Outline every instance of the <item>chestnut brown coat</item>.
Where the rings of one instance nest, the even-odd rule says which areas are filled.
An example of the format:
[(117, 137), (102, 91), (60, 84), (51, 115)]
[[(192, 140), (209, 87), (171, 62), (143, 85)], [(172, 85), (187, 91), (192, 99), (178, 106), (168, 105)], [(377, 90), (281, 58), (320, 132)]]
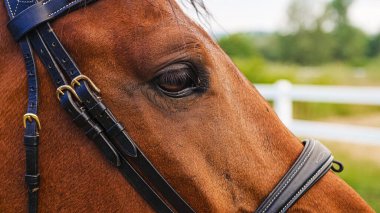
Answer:
[[(85, 75), (91, 77), (101, 89), (104, 101), (124, 125), (132, 137), (152, 162), (181, 195), (198, 212), (253, 212), (290, 167), (301, 152), (302, 146), (299, 141), (279, 120), (271, 108), (214, 41), (183, 13), (174, 0), (99, 0), (93, 4), (64, 16), (53, 23), (54, 29)], [(150, 208), (125, 180), (119, 172), (107, 162), (91, 141), (74, 125), (56, 100), (54, 87), (46, 71), (39, 61), (40, 109), (39, 116), (42, 124), (40, 152), (41, 186), (40, 212), (151, 212)], [(27, 195), (23, 177), (25, 166), (25, 155), (23, 145), (22, 117), (25, 112), (27, 99), (26, 77), (23, 59), (17, 44), (12, 38), (6, 27), (8, 19), (3, 2), (0, 1), (0, 194), (0, 212), (26, 212)], [(372, 212), (371, 208), (345, 183), (330, 171), (292, 207), (291, 212)], [(173, 99), (161, 94), (152, 86), (152, 81), (163, 68), (179, 62), (192, 64), (207, 76), (208, 88), (202, 94)]]

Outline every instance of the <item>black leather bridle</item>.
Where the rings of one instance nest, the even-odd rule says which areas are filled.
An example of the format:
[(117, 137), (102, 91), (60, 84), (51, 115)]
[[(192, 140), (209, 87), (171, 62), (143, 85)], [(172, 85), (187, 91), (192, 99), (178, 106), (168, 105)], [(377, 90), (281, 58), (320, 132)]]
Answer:
[[(57, 97), (61, 105), (74, 121), (97, 146), (104, 155), (124, 176), (134, 188), (156, 212), (195, 212), (190, 206), (170, 185), (144, 155), (140, 149), (129, 136), (124, 128), (101, 100), (99, 96), (100, 90), (88, 77), (82, 74), (55, 34), (48, 22), (68, 12), (93, 2), (89, 0), (4, 0), (10, 19), (8, 26), (9, 30), (20, 46), (23, 54), (26, 66), (28, 86), (28, 101), (27, 112), (24, 116), (23, 121), (25, 129), (24, 138), (26, 153), (26, 171), (25, 180), (28, 188), (29, 200), (28, 210), (32, 213), (37, 212), (38, 206), (38, 195), (40, 174), (38, 167), (38, 156), (39, 132), (41, 125), (37, 115), (38, 101), (38, 85), (36, 68), (32, 50), (38, 55), (51, 77), (56, 88)], [(335, 171), (342, 170), (341, 163), (338, 169), (332, 167), (333, 158), (329, 150), (315, 140), (304, 141), (305, 148), (295, 163), (271, 193), (255, 212), (284, 212), (292, 205), (331, 168)]]

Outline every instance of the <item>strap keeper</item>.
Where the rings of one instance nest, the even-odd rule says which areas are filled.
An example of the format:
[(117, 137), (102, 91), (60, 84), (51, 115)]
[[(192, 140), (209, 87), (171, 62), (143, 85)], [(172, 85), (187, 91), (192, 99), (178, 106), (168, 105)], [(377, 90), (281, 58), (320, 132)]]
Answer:
[(119, 123), (115, 123), (114, 125), (107, 130), (106, 129), (107, 134), (108, 134), (113, 137), (114, 137), (121, 133), (124, 129), (124, 127)]
[(95, 117), (105, 116), (107, 116), (102, 114), (105, 112), (106, 112), (107, 108), (101, 101), (98, 101), (94, 106), (89, 109), (88, 110), (89, 113)]
[(40, 174), (34, 175), (30, 175), (26, 174), (25, 177), (25, 181), (28, 187), (28, 190), (31, 192), (35, 192), (39, 190)]
[(25, 135), (24, 138), (24, 145), (27, 147), (37, 147), (39, 144), (39, 136), (37, 135), (38, 136), (33, 136)]

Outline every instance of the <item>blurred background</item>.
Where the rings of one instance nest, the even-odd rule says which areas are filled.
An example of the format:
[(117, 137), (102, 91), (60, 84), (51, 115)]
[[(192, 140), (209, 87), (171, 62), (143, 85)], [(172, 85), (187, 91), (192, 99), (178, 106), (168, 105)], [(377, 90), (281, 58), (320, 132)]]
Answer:
[(319, 139), (332, 150), (336, 158), (344, 163), (346, 169), (339, 175), (364, 197), (376, 211), (380, 212), (380, 0), (374, 0), (241, 0), (203, 0), (211, 15), (199, 16), (185, 4), (184, 9), (210, 33), (246, 76), (272, 105), (284, 123), (300, 138), (311, 137)]

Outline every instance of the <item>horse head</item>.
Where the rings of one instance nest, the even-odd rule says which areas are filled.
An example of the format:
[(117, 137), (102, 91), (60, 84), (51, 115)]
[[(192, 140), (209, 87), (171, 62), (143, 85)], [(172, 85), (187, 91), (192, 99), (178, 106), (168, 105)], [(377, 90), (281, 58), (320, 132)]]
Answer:
[[(225, 53), (203, 29), (186, 16), (174, 0), (129, 0), (125, 1), (98, 1), (58, 19), (51, 24), (61, 41), (83, 72), (92, 79), (101, 90), (103, 100), (121, 122), (131, 137), (165, 178), (197, 212), (251, 212), (256, 209), (298, 157), (303, 147), (299, 141), (281, 122), (268, 104), (249, 81), (241, 73)], [(101, 154), (64, 113), (56, 100), (53, 87), (43, 65), (38, 61), (41, 92), (40, 119), (45, 132), (41, 132), (40, 162), (43, 186), (40, 191), (44, 199), (40, 204), (42, 209), (54, 211), (133, 211), (150, 211), (149, 207), (115, 169), (104, 161)], [(1, 3), (0, 24), (1, 90), (5, 93), (0, 98), (2, 106), (0, 155), (5, 156), (5, 163), (1, 168), (0, 178), (5, 181), (5, 189), (0, 191), (0, 210), (23, 209), (27, 198), (19, 195), (25, 191), (22, 182), (24, 160), (20, 122), (14, 117), (21, 117), (26, 100), (25, 89), (24, 65), (16, 44), (5, 26), (8, 20), (3, 3)], [(323, 205), (327, 211), (342, 210), (346, 204), (357, 210), (370, 210), (359, 196), (333, 173), (329, 173), (294, 206), (294, 210), (312, 210), (317, 205)]]

